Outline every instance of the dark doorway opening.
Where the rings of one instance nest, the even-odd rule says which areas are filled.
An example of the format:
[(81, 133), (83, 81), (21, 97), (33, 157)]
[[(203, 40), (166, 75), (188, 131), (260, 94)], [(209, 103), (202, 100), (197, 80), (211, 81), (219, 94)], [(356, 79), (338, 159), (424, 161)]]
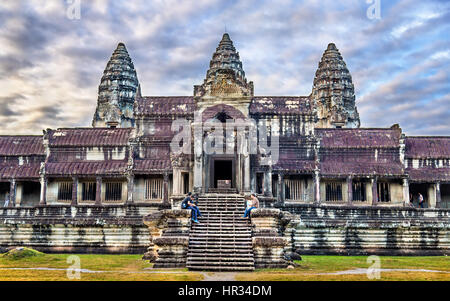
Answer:
[(0, 207), (4, 207), (3, 206), (7, 198), (9, 198), (10, 187), (10, 183), (8, 182), (1, 182), (0, 185)]
[(223, 185), (225, 183), (222, 181), (230, 181), (230, 187), (228, 188), (234, 188), (233, 173), (233, 161), (231, 160), (215, 160), (214, 163), (214, 188), (220, 188), (218, 184), (219, 184), (219, 180)]
[(427, 208), (429, 203), (428, 192), (429, 184), (410, 184), (409, 190), (410, 196), (410, 201), (412, 196), (412, 198), (414, 207), (419, 207), (419, 202), (418, 198), (419, 198), (418, 194), (421, 193), (424, 199), (424, 207)]
[(441, 194), (441, 208), (445, 208), (449, 209), (450, 207), (450, 184), (441, 184), (440, 190)]
[(24, 182), (23, 185), (21, 204), (20, 203), (21, 207), (31, 207), (38, 206), (40, 201), (40, 191), (41, 187), (39, 182)]
[(264, 173), (257, 173), (256, 176), (256, 193), (259, 194), (263, 194), (264, 192)]
[(185, 173), (181, 174), (183, 175), (183, 193), (186, 194), (189, 192), (189, 173)]

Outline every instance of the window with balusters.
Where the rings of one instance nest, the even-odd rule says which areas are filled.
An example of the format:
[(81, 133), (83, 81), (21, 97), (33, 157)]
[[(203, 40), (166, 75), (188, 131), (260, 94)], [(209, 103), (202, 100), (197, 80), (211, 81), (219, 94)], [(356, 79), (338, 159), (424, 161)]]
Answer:
[(303, 179), (286, 179), (284, 180), (285, 186), (285, 197), (286, 201), (302, 201), (306, 200), (307, 196), (307, 181)]
[(96, 198), (96, 182), (83, 182), (82, 185), (81, 200), (85, 202), (94, 202)]
[(65, 182), (59, 182), (58, 185), (58, 201), (70, 201), (72, 200), (72, 196), (73, 184), (72, 182), (67, 181)]
[(366, 194), (366, 188), (365, 184), (367, 183), (360, 181), (354, 181), (352, 184), (352, 197), (353, 197), (352, 201), (355, 202), (365, 202), (367, 201)]
[(378, 182), (377, 185), (378, 201), (381, 202), (390, 202), (390, 186), (388, 182)]
[(343, 200), (342, 183), (336, 182), (330, 182), (325, 184), (326, 186), (325, 192), (326, 202), (342, 202)]
[(105, 202), (118, 202), (122, 201), (122, 186), (123, 188), (122, 182), (106, 182), (105, 185)]
[(163, 198), (163, 193), (164, 187), (163, 178), (151, 178), (145, 180), (145, 200), (162, 200)]

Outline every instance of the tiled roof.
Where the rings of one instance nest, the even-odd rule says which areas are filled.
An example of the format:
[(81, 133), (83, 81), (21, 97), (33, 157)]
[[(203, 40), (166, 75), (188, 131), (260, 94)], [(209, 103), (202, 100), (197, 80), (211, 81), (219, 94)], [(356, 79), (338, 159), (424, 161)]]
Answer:
[(281, 96), (272, 97), (266, 96), (260, 96), (256, 97), (253, 97), (252, 102), (250, 106), (250, 114), (290, 114), (311, 114), (311, 110), (310, 101), (309, 97), (297, 97), (287, 96), (289, 97)]
[(328, 160), (320, 163), (320, 172), (322, 175), (343, 176), (354, 175), (358, 176), (369, 175), (381, 175), (385, 176), (394, 175), (403, 175), (403, 166), (399, 163), (376, 163), (354, 162), (345, 162), (334, 160)]
[(43, 145), (43, 140), (42, 136), (0, 136), (0, 156), (16, 156), (39, 155), (45, 155), (45, 149)]
[(40, 163), (33, 163), (31, 164), (26, 164), (22, 165), (14, 164), (0, 164), (0, 179), (39, 179)]
[(440, 168), (422, 167), (424, 168), (415, 169), (411, 168), (406, 170), (406, 173), (409, 174), (409, 177), (411, 181), (423, 181), (432, 182), (441, 181), (446, 182), (450, 181), (450, 168)]
[(142, 115), (178, 115), (193, 114), (195, 109), (194, 97), (190, 96), (167, 96), (169, 97), (157, 96), (151, 97), (145, 96), (147, 97), (140, 97), (136, 98), (136, 105), (137, 114)]
[(119, 128), (115, 129), (105, 128), (76, 128), (72, 129), (67, 129), (49, 130), (48, 133), (50, 147), (61, 146), (71, 147), (72, 146), (123, 146), (127, 145), (130, 134), (132, 130), (131, 128)]
[[(168, 96), (166, 97), (160, 96), (137, 97), (137, 113), (143, 115), (167, 115), (171, 114), (180, 115), (190, 114), (194, 113), (195, 109), (194, 97), (190, 96)], [(250, 107), (250, 113), (253, 114), (259, 113), (274, 114), (311, 114), (311, 109), (309, 97), (277, 96), (273, 97), (269, 96), (258, 96), (253, 98)]]
[(141, 173), (154, 170), (166, 170), (171, 169), (171, 161), (167, 159), (166, 160), (162, 159), (136, 159), (134, 162), (134, 171), (140, 173)]
[(281, 159), (271, 168), (274, 170), (285, 170), (299, 172), (313, 172), (315, 168), (315, 161), (311, 160), (281, 160)]
[(405, 156), (408, 158), (450, 158), (450, 137), (406, 137), (406, 152)]
[(322, 139), (321, 143), (321, 147), (328, 148), (394, 148), (399, 147), (400, 131), (393, 129), (362, 129), (316, 129), (315, 132)]
[(46, 174), (54, 176), (64, 176), (87, 175), (113, 175), (124, 174), (127, 169), (128, 162), (124, 161), (98, 161), (94, 162), (73, 162), (47, 163), (45, 169), (46, 167)]

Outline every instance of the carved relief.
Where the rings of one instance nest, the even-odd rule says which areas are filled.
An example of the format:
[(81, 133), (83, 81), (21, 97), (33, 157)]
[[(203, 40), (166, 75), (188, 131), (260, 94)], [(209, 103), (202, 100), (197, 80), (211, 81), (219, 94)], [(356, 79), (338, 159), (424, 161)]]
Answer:
[(170, 157), (171, 163), (173, 168), (179, 168), (184, 167), (188, 168), (189, 166), (189, 159), (186, 155), (182, 154), (171, 154)]
[(240, 88), (237, 84), (233, 83), (229, 83), (233, 81), (233, 79), (231, 78), (221, 77), (215, 80), (217, 81), (211, 85), (211, 95), (215, 96), (232, 95), (242, 95), (242, 92)]

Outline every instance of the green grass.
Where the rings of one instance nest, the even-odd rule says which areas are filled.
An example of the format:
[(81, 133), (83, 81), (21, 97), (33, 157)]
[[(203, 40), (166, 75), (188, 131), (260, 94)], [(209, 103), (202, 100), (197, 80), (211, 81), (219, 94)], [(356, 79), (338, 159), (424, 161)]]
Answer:
[[(185, 269), (177, 269), (165, 270), (149, 269), (153, 265), (141, 259), (143, 255), (92, 255), (83, 254), (77, 255), (80, 259), (80, 268), (85, 270), (96, 271), (102, 271), (105, 273), (81, 273), (81, 280), (92, 281), (90, 280), (107, 281), (115, 280), (122, 281), (132, 281), (136, 280), (145, 281), (194, 281), (203, 279), (203, 275), (199, 273), (189, 272)], [(0, 268), (23, 268), (30, 269), (37, 268), (68, 269), (74, 262), (67, 262), (68, 257), (74, 254), (45, 254), (41, 256), (26, 257), (19, 260), (6, 257), (0, 257)], [(66, 270), (61, 271), (57, 270), (2, 270), (0, 273), (0, 281), (68, 281)], [(158, 272), (156, 273), (147, 273), (149, 272)]]
[[(141, 260), (142, 255), (90, 255), (84, 254), (79, 256), (82, 269), (94, 271), (103, 271), (103, 273), (81, 273), (81, 281), (109, 281), (113, 280), (122, 281), (195, 281), (204, 279), (203, 273), (190, 272), (185, 269), (158, 270), (152, 269), (152, 265), (146, 261)], [(364, 281), (368, 280), (366, 274), (330, 275), (317, 275), (319, 274), (350, 270), (361, 268), (368, 269), (367, 256), (303, 256), (303, 261), (297, 261), (299, 266), (291, 270), (285, 269), (266, 269), (258, 270), (252, 273), (235, 273), (236, 280), (259, 281), (288, 281), (329, 280), (336, 281), (349, 280)], [(27, 251), (28, 256), (0, 256), (0, 269), (11, 268), (26, 268), (30, 270), (0, 270), (0, 281), (15, 281), (19, 280), (34, 281), (68, 281), (66, 269), (73, 264), (66, 261), (70, 254), (31, 254)], [(397, 280), (401, 281), (422, 280), (431, 280), (450, 281), (450, 274), (445, 272), (450, 272), (450, 258), (445, 256), (435, 257), (403, 257), (381, 256), (381, 269), (423, 269), (440, 271), (435, 273), (415, 271), (411, 272), (402, 271), (388, 272), (381, 272), (381, 280)], [(37, 268), (51, 268), (64, 270), (32, 270)], [(216, 275), (216, 278), (220, 279), (220, 275)]]
[[(365, 274), (331, 275), (318, 275), (316, 274), (331, 273), (341, 271), (352, 270), (360, 268), (367, 269), (372, 265), (367, 263), (367, 256), (302, 256), (303, 261), (295, 261), (299, 266), (292, 270), (278, 269), (262, 269), (252, 273), (241, 273), (236, 276), (236, 280), (255, 281), (286, 281), (319, 280), (364, 281), (369, 280)], [(379, 280), (386, 281), (390, 280), (403, 281), (417, 280), (418, 281), (435, 280), (450, 281), (450, 274), (441, 272), (450, 272), (450, 258), (445, 256), (432, 257), (380, 256), (381, 269), (420, 269), (442, 271), (437, 273), (415, 271), (411, 272), (402, 271), (382, 272)]]

